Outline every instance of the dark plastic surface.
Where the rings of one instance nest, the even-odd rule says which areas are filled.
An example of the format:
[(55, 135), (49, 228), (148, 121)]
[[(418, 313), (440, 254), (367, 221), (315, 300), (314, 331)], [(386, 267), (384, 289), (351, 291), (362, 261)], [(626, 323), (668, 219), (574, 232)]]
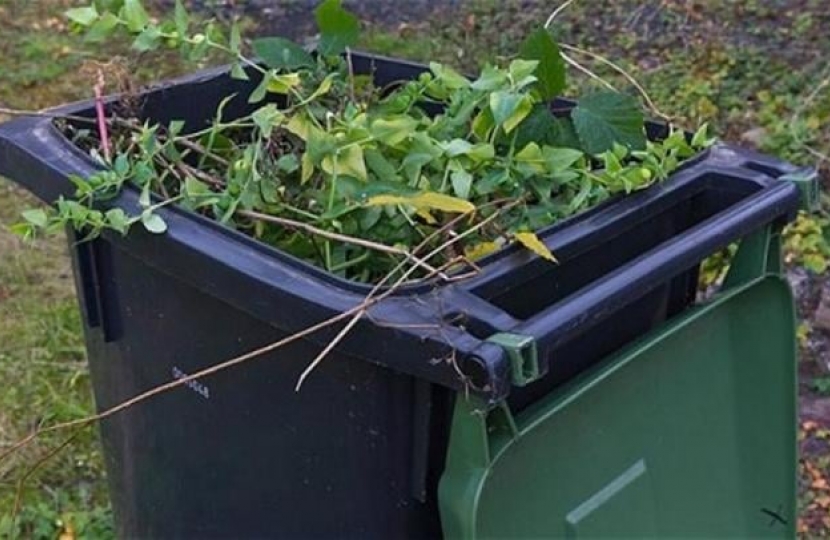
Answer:
[[(506, 399), (517, 412), (557, 385), (683, 310), (694, 300), (698, 261), (748, 233), (791, 217), (798, 205), (798, 188), (774, 178), (795, 171), (792, 166), (727, 147), (717, 147), (697, 158), (663, 184), (607, 204), (539, 233), (561, 262), (555, 266), (515, 247), (489, 257), (480, 276), (451, 286), (437, 284), (408, 288), (371, 309), (371, 321), (362, 321), (312, 375), (299, 394), (292, 390), (298, 375), (340, 327), (319, 332), (305, 340), (136, 407), (104, 423), (102, 430), (120, 534), (143, 537), (435, 537), (440, 535), (434, 490), (443, 465), (453, 390), (467, 389), (493, 404)], [(86, 335), (97, 405), (103, 409), (147, 389), (279, 339), (361, 303), (368, 287), (341, 280), (214, 222), (172, 207), (161, 211), (170, 228), (161, 237), (136, 230), (125, 238), (111, 234), (73, 249), (76, 280), (86, 323)], [(0, 126), (0, 171), (48, 202), (72, 192), (68, 174), (89, 175), (96, 166), (60, 134), (46, 118), (24, 118)], [(184, 119), (188, 130), (203, 127), (224, 95), (239, 92), (226, 109), (229, 117), (245, 113), (248, 84), (231, 80), (221, 71), (211, 71), (161, 86), (146, 95), (144, 114), (155, 121)], [(512, 388), (506, 352), (485, 339), (498, 331), (528, 334), (538, 341), (544, 378), (523, 388)], [(418, 74), (423, 66), (355, 54), (355, 70), (373, 73), (381, 86)], [(136, 209), (137, 193), (129, 189), (113, 204)], [(61, 108), (71, 114), (93, 115), (91, 102)], [(433, 329), (438, 319), (456, 322)]]

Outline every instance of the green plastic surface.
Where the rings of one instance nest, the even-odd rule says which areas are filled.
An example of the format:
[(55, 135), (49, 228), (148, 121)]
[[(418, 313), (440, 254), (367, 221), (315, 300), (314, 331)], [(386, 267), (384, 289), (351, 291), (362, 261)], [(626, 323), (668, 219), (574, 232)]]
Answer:
[(642, 538), (647, 537), (726, 538), (795, 537), (796, 407), (794, 311), (790, 288), (779, 276), (767, 273), (778, 252), (768, 248), (778, 240), (763, 234), (742, 246), (747, 266), (734, 268), (732, 284), (709, 303), (692, 309), (515, 417), (504, 406), (485, 412), (483, 404), (458, 395), (446, 468), (438, 490), (442, 522), (446, 538)]

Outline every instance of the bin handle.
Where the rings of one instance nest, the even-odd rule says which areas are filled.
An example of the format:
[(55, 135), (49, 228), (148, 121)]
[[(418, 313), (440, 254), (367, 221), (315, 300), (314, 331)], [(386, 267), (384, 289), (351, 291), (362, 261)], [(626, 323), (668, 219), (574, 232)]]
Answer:
[(513, 351), (513, 382), (521, 386), (546, 373), (550, 351), (629, 304), (643, 297), (658, 285), (692, 267), (711, 254), (742, 238), (771, 224), (798, 206), (799, 190), (793, 183), (783, 181), (774, 183), (673, 238), (666, 241), (621, 267), (596, 280), (505, 332), (501, 332), (491, 337), (491, 341), (501, 345), (518, 344)]

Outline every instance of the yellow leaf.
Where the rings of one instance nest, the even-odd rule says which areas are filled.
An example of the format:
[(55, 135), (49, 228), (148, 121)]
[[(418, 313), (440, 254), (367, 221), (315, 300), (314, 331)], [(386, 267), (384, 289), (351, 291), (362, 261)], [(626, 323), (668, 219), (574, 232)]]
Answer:
[(334, 176), (350, 176), (366, 182), (368, 178), (365, 162), (363, 150), (360, 146), (354, 145), (339, 150), (336, 156), (327, 156), (322, 160), (321, 167), (327, 173)]
[(275, 75), (272, 77), (268, 84), (268, 91), (273, 93), (288, 94), (290, 90), (300, 84), (301, 80), (298, 73), (287, 73), (289, 74)]
[(302, 157), (301, 163), (302, 167), (301, 172), (301, 184), (304, 184), (312, 175), (314, 170), (314, 166), (311, 158), (308, 152), (305, 152)]
[(501, 247), (498, 242), (490, 241), (485, 241), (477, 244), (465, 247), (464, 251), (467, 258), (474, 261), (480, 259), (497, 251)]
[(312, 130), (316, 129), (310, 120), (303, 114), (296, 114), (291, 119), (286, 126), (287, 129), (305, 141), (307, 141)]
[(307, 98), (303, 101), (310, 102), (328, 93), (332, 86), (333, 79), (337, 75), (333, 73), (327, 76), (321, 83), (319, 87)]
[(423, 192), (418, 194), (408, 196), (387, 194), (374, 196), (368, 199), (366, 205), (368, 206), (391, 205), (403, 204), (412, 206), (418, 209), (434, 210), (451, 213), (459, 213), (463, 214), (475, 212), (475, 207), (471, 202), (444, 194), (433, 192)]
[(526, 248), (541, 257), (552, 262), (558, 262), (552, 253), (542, 241), (538, 237), (534, 232), (520, 232), (514, 234), (515, 239)]
[(76, 534), (73, 527), (69, 522), (63, 526), (61, 531), (58, 537), (58, 540), (76, 540)]
[(427, 224), (434, 225), (438, 223), (438, 222), (435, 218), (428, 210), (424, 209), (420, 209), (416, 211), (416, 215), (422, 218)]

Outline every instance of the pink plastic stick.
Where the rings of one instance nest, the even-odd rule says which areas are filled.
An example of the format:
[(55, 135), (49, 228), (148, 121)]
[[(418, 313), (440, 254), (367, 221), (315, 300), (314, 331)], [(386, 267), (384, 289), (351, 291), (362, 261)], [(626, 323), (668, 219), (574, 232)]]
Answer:
[(103, 101), (103, 94), (105, 83), (102, 72), (99, 69), (98, 76), (98, 83), (94, 86), (95, 98), (95, 105), (99, 135), (105, 160), (109, 163), (111, 159), (110, 145)]

